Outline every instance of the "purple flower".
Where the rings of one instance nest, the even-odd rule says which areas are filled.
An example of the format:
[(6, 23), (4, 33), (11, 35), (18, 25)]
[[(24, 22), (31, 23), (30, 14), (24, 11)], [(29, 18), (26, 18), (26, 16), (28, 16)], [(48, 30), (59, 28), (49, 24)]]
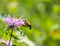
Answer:
[[(0, 39), (1, 44), (2, 43), (5, 43), (7, 46), (9, 43), (9, 41), (4, 41), (4, 39)], [(10, 46), (12, 46), (12, 42), (10, 42)]]
[(13, 24), (16, 26), (20, 26), (24, 24), (24, 21), (21, 19), (16, 19), (15, 23)]
[(23, 20), (19, 18), (20, 19), (14, 18), (13, 18), (10, 16), (8, 16), (8, 17), (4, 19), (4, 23), (5, 21), (9, 26), (13, 25), (16, 26), (20, 26), (24, 24), (24, 21)]
[(5, 21), (9, 26), (12, 25), (13, 25), (12, 18), (11, 16), (6, 16), (8, 17), (4, 19), (4, 23)]
[(13, 22), (14, 26), (20, 26), (24, 24), (24, 21), (21, 19), (19, 19), (13, 18)]

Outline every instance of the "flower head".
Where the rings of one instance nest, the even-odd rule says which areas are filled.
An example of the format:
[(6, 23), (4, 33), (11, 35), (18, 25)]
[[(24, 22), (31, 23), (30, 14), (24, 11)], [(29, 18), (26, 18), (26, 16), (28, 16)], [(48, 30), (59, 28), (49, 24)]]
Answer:
[(5, 22), (10, 26), (19, 26), (24, 24), (24, 21), (21, 19), (13, 18), (10, 16), (8, 16), (8, 17), (4, 19), (4, 23)]
[(24, 21), (21, 19), (14, 19), (13, 17), (13, 22), (14, 26), (20, 26), (24, 24)]

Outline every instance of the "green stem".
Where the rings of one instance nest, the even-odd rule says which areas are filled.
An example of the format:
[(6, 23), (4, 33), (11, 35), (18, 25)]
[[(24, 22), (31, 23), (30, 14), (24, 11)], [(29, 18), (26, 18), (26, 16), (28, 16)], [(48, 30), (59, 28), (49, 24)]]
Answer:
[(10, 46), (11, 38), (12, 40), (13, 29), (12, 29), (9, 41), (8, 46)]

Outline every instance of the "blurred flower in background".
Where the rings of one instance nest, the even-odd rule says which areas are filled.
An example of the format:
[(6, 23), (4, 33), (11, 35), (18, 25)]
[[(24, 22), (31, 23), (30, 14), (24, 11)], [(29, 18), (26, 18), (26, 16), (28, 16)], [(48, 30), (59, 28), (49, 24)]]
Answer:
[[(4, 39), (0, 39), (0, 46), (8, 46), (9, 42), (10, 41), (5, 41)], [(11, 41), (10, 46), (12, 46), (12, 42)]]
[(12, 18), (11, 16), (6, 16), (8, 17), (4, 19), (4, 23), (5, 22), (9, 25), (7, 26), (12, 26), (16, 27), (22, 25), (24, 25), (24, 23), (23, 19)]

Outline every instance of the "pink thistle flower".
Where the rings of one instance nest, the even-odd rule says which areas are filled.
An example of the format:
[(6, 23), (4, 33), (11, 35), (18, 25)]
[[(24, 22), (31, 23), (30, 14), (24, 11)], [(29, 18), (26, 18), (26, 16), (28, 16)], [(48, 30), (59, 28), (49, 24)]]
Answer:
[(14, 27), (19, 26), (20, 26), (24, 24), (24, 21), (21, 19), (13, 18), (10, 16), (8, 16), (8, 17), (4, 19), (4, 23), (5, 21), (8, 25), (9, 26), (16, 26)]
[(13, 21), (11, 16), (6, 16), (8, 17), (4, 19), (4, 23), (5, 22), (10, 26), (14, 24), (12, 23)]
[(16, 19), (15, 24), (16, 26), (20, 26), (24, 24), (24, 21), (21, 19)]

